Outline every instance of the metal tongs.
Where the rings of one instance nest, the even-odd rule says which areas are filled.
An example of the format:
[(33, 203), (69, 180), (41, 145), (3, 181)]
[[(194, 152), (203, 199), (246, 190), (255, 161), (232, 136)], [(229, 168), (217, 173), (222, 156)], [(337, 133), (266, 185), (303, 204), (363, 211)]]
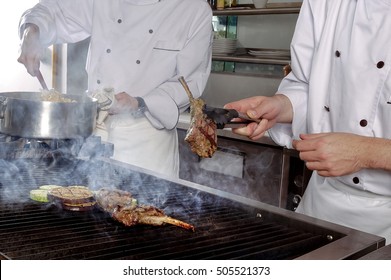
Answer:
[[(203, 109), (203, 112), (211, 119), (216, 123), (218, 129), (229, 128), (236, 128), (243, 127), (247, 125), (252, 122), (256, 122), (259, 123), (260, 121), (259, 119), (257, 120), (252, 119), (236, 110), (232, 109), (217, 108), (206, 105), (205, 105)], [(236, 118), (242, 119), (237, 121), (233, 121), (233, 119), (238, 119)]]

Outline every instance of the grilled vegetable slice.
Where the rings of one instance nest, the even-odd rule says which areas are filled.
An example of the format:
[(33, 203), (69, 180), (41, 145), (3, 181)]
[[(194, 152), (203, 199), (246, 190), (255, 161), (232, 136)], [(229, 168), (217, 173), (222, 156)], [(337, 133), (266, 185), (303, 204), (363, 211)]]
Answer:
[(42, 185), (38, 188), (44, 190), (49, 190), (57, 188), (61, 188), (64, 186), (56, 185)]
[(43, 203), (49, 202), (47, 194), (48, 194), (48, 190), (42, 189), (34, 189), (30, 191), (30, 198), (35, 201), (40, 202), (45, 202)]

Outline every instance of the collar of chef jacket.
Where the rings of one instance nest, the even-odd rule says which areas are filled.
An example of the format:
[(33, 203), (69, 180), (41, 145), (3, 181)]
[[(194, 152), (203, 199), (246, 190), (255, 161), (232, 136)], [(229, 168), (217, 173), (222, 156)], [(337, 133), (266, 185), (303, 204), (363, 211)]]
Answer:
[(157, 3), (161, 1), (162, 0), (126, 0), (124, 1), (135, 5), (148, 5)]

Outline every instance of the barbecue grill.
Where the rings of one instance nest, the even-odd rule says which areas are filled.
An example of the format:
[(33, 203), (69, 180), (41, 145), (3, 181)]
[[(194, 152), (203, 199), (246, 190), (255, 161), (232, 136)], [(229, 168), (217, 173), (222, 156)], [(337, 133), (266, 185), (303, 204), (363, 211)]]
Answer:
[[(356, 259), (383, 246), (386, 242), (383, 238), (304, 216), (294, 212), (186, 181), (166, 178), (136, 167), (121, 163), (108, 158), (94, 158), (86, 160), (77, 158), (47, 163), (41, 159), (25, 158), (10, 160), (0, 160), (0, 258), (7, 259), (157, 259), (301, 259)], [(138, 200), (140, 204), (149, 204), (164, 210), (166, 214), (194, 225), (196, 229), (193, 233), (175, 226), (167, 225), (157, 227), (141, 225), (126, 228), (98, 209), (87, 212), (72, 212), (59, 209), (54, 205), (35, 202), (29, 199), (29, 191), (45, 184), (68, 185), (85, 185), (94, 191), (104, 186), (130, 191)]]

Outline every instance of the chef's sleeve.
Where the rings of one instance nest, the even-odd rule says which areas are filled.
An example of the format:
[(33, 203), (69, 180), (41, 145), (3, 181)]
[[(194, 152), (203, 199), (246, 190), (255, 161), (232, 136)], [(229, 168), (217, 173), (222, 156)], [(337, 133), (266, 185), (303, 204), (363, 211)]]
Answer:
[(178, 79), (182, 76), (184, 77), (194, 98), (199, 98), (203, 92), (210, 74), (211, 66), (211, 52), (213, 36), (212, 23), (212, 12), (208, 3), (206, 2), (196, 2), (201, 6), (196, 10), (189, 10), (189, 17), (193, 18), (193, 23), (189, 24), (189, 33), (182, 35), (188, 37), (185, 46), (179, 52), (177, 56), (177, 75), (162, 84), (157, 88), (143, 97), (148, 108), (146, 116), (157, 129), (172, 129), (176, 127), (179, 119), (179, 114), (187, 109), (189, 105), (189, 99), (183, 87)]
[(78, 0), (57, 1), (55, 0), (42, 0), (32, 8), (23, 13), (19, 22), (19, 37), (21, 38), (24, 30), (25, 24), (30, 23), (37, 25), (40, 31), (40, 40), (43, 46), (49, 46), (53, 44), (72, 43), (80, 41), (90, 36), (91, 31), (92, 19), (93, 0), (82, 1)]
[(283, 94), (287, 96), (291, 102), (293, 109), (293, 119), (292, 124), (287, 124), (279, 123), (269, 130), (268, 132), (273, 141), (280, 145), (288, 148), (292, 148), (292, 139), (299, 139), (299, 134), (303, 133), (307, 133), (307, 117), (308, 95), (309, 87), (308, 82), (311, 71), (312, 59), (315, 45), (314, 34), (314, 20), (310, 5), (308, 1), (304, 0), (301, 9), (296, 25), (291, 44), (291, 66), (292, 70), (282, 81), (279, 86), (277, 94)]

